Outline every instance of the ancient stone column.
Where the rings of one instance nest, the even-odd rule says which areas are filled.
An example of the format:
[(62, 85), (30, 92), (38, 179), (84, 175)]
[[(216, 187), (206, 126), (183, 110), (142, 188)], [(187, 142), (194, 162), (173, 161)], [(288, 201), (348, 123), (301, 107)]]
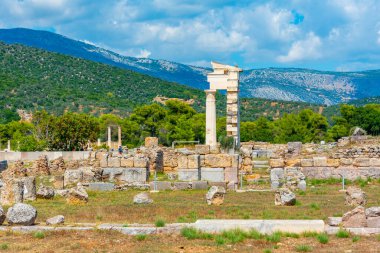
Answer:
[(97, 146), (101, 146), (101, 141), (99, 137), (97, 141)]
[(216, 90), (206, 90), (206, 141), (206, 145), (210, 145), (210, 147), (214, 147), (217, 145), (216, 134), (216, 100), (215, 98)]
[(11, 143), (9, 139), (7, 143), (7, 148), (8, 152), (11, 151)]
[(111, 138), (111, 128), (112, 127), (108, 126), (108, 140), (107, 138), (108, 142), (108, 146), (111, 150), (112, 147), (110, 146), (112, 145)]
[(235, 146), (238, 147), (240, 146), (240, 122), (239, 103), (239, 99), (238, 94), (239, 90), (237, 86), (233, 87), (228, 87), (227, 90), (227, 118), (226, 116), (227, 122), (226, 128), (227, 136), (233, 137), (235, 141)]
[(121, 140), (122, 136), (121, 138), (122, 131), (121, 133), (121, 128), (122, 127), (118, 126), (118, 147), (122, 145), (122, 138)]

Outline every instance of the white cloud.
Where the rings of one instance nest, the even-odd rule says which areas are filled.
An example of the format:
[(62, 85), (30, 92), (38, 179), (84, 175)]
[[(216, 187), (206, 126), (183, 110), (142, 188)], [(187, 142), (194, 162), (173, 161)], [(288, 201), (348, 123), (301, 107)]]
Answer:
[(134, 57), (141, 58), (148, 58), (151, 54), (151, 52), (145, 49), (141, 49), (139, 53), (140, 54), (138, 54)]
[(322, 44), (321, 39), (312, 32), (310, 32), (304, 40), (300, 40), (293, 43), (287, 54), (288, 55), (282, 55), (278, 57), (277, 58), (278, 61), (283, 63), (296, 61), (303, 60), (307, 60), (319, 58), (321, 56), (320, 49)]

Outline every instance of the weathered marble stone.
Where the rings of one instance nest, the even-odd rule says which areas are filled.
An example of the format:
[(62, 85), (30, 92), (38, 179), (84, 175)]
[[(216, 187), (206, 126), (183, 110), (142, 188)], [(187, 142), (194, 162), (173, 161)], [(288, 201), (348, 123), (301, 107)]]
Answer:
[(353, 166), (362, 167), (369, 167), (370, 165), (370, 159), (368, 158), (355, 158), (353, 164), (355, 165)]
[(133, 201), (133, 203), (138, 204), (148, 204), (153, 203), (153, 200), (150, 198), (148, 193), (144, 192), (140, 193), (134, 196)]
[(46, 225), (54, 225), (63, 224), (65, 219), (63, 215), (59, 215), (52, 217), (46, 220)]
[(23, 202), (24, 185), (23, 182), (18, 179), (10, 178), (6, 178), (3, 183), (4, 183), (3, 187), (1, 187), (1, 192), (0, 197), (1, 201), (1, 205), (12, 205), (16, 203), (20, 203)]
[(342, 217), (328, 217), (327, 224), (331, 226), (340, 226), (340, 225), (342, 222)]
[(224, 200), (224, 196), (226, 193), (226, 191), (224, 187), (216, 186), (212, 186), (209, 190), (206, 195), (206, 201), (208, 205), (215, 205), (219, 206), (219, 205), (223, 204)]
[(23, 200), (27, 200), (32, 201), (36, 200), (36, 181), (34, 176), (30, 176), (28, 177), (24, 177), (19, 179), (23, 182)]
[(182, 181), (196, 181), (200, 179), (200, 170), (198, 169), (178, 169), (178, 179)]
[(280, 205), (285, 206), (290, 206), (295, 205), (296, 201), (296, 197), (294, 193), (288, 189), (286, 188), (280, 188), (282, 189), (278, 189), (275, 193), (275, 204), (276, 206)]
[(187, 157), (187, 168), (190, 169), (198, 169), (200, 166), (200, 155), (190, 155), (188, 156)]
[(172, 182), (168, 181), (157, 181), (155, 182), (153, 181), (149, 183), (151, 191), (152, 190), (156, 190), (161, 191), (168, 190), (172, 190)]
[(90, 184), (89, 182), (88, 188), (89, 190), (98, 191), (110, 191), (114, 190), (115, 186), (116, 185), (112, 183), (102, 182), (91, 182)]
[(301, 159), (301, 160), (300, 162), (302, 167), (312, 167), (313, 165), (313, 159)]
[(33, 206), (26, 204), (22, 203), (18, 203), (8, 209), (7, 215), (8, 223), (11, 225), (21, 225), (28, 226), (33, 225), (37, 217), (37, 211)]
[(197, 144), (199, 145), (195, 145), (195, 152), (198, 154), (203, 154), (201, 155), (209, 154), (210, 152), (210, 146), (208, 145), (203, 145)]
[(205, 155), (205, 163), (207, 167), (218, 168), (227, 167), (231, 167), (232, 163), (232, 160), (230, 155), (226, 154), (207, 154), (209, 155)]
[(45, 186), (41, 183), (37, 192), (37, 198), (47, 199), (51, 199), (54, 198), (55, 193), (53, 188)]
[(213, 182), (223, 182), (225, 181), (224, 174), (224, 168), (206, 168), (202, 167), (201, 170), (201, 180)]
[(200, 190), (200, 189), (204, 190), (202, 189), (207, 189), (208, 187), (208, 185), (206, 181), (193, 181), (192, 184), (192, 189)]
[(359, 188), (350, 186), (350, 187), (347, 188), (345, 198), (345, 204), (351, 206), (363, 206), (366, 204), (367, 198), (365, 192), (363, 191)]
[(79, 183), (78, 182), (77, 187), (69, 189), (69, 191), (66, 198), (66, 201), (73, 204), (83, 202), (81, 203), (85, 202), (84, 203), (88, 201), (88, 194), (84, 187)]
[(133, 157), (129, 157), (127, 158), (121, 158), (121, 167), (130, 168), (134, 167), (134, 159)]
[(280, 158), (278, 159), (270, 159), (270, 163), (269, 161), (270, 167), (275, 168), (284, 167), (285, 164), (284, 159)]
[(344, 214), (342, 218), (342, 223), (343, 227), (349, 228), (362, 227), (366, 227), (367, 225), (367, 223), (365, 213), (365, 208), (361, 206), (359, 206), (354, 209)]
[(325, 157), (313, 157), (313, 163), (315, 167), (327, 167), (327, 158)]
[(121, 167), (121, 159), (118, 157), (108, 157), (108, 166), (106, 167), (117, 168)]

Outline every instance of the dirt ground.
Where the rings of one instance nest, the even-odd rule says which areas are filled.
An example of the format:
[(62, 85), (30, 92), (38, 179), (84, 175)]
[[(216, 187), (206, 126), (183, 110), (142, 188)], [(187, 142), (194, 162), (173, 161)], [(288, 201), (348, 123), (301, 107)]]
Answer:
[[(187, 252), (191, 253), (198, 252), (269, 252), (275, 253), (284, 252), (308, 252), (335, 253), (339, 252), (346, 253), (375, 253), (380, 252), (380, 239), (374, 236), (370, 237), (360, 237), (358, 241), (353, 242), (352, 236), (349, 238), (337, 238), (331, 235), (328, 244), (321, 244), (314, 238), (281, 238), (281, 242), (275, 243), (268, 242), (264, 239), (256, 240), (248, 239), (236, 244), (226, 244), (219, 246), (211, 239), (202, 239), (190, 240), (185, 238), (180, 235), (149, 235), (143, 240), (139, 239), (135, 236), (127, 236), (117, 232), (107, 231), (97, 231), (77, 232), (62, 231), (58, 232), (48, 232), (44, 234), (45, 237), (41, 239), (36, 238), (35, 234), (0, 233), (0, 252), (49, 252), (53, 253), (66, 252), (90, 252), (94, 253), (107, 252), (134, 252), (138, 253), (147, 252)], [(300, 251), (299, 245), (307, 245), (309, 251)]]

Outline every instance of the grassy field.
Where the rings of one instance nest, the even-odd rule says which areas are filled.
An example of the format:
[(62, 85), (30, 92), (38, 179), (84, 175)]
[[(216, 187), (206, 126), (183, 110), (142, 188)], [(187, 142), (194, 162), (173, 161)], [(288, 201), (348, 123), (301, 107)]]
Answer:
[(8, 233), (0, 232), (0, 252), (44, 252), (48, 253), (71, 252), (90, 252), (94, 253), (107, 252), (131, 252), (135, 253), (150, 252), (184, 252), (254, 252), (273, 253), (296, 252), (314, 252), (321, 253), (352, 252), (375, 253), (380, 252), (380, 238), (375, 236), (367, 237), (361, 237), (349, 235), (347, 238), (339, 238), (334, 235), (329, 236), (323, 235), (324, 240), (320, 240), (320, 235), (310, 235), (306, 234), (297, 236), (292, 234), (249, 239), (240, 237), (238, 233), (232, 234), (231, 233), (211, 236), (207, 236), (202, 239), (190, 239), (182, 235), (169, 235), (127, 236), (117, 232), (107, 231), (98, 231), (76, 232), (61, 231), (59, 232), (39, 232), (28, 234)]
[[(167, 223), (178, 222), (193, 222), (199, 219), (316, 219), (325, 219), (330, 216), (341, 216), (352, 208), (344, 205), (344, 193), (339, 191), (342, 185), (338, 184), (322, 184), (314, 186), (309, 186), (306, 192), (297, 192), (297, 205), (290, 207), (280, 207), (274, 205), (274, 192), (248, 192), (244, 193), (228, 192), (225, 197), (225, 203), (221, 206), (208, 206), (205, 201), (206, 190), (168, 191), (150, 194), (155, 203), (148, 205), (133, 205), (133, 196), (139, 192), (134, 190), (126, 191), (100, 192), (89, 192), (89, 203), (81, 205), (68, 205), (64, 198), (56, 198), (52, 200), (39, 200), (29, 203), (37, 208), (38, 212), (37, 222), (43, 223), (48, 218), (60, 214), (65, 216), (66, 223), (90, 222), (95, 223), (120, 223), (124, 224), (137, 223), (155, 223), (159, 218)], [(380, 182), (372, 182), (362, 187), (368, 196), (368, 206), (380, 206)]]

